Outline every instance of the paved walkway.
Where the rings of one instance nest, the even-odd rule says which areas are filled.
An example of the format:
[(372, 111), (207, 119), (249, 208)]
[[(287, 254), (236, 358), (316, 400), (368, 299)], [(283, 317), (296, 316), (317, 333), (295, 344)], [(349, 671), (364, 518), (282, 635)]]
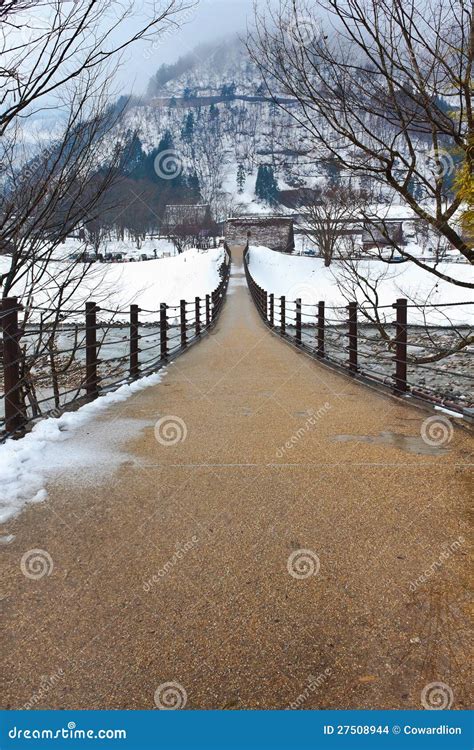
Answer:
[[(48, 502), (30, 507), (3, 532), (17, 535), (12, 543), (3, 547), (2, 606), (6, 632), (1, 691), (4, 706), (20, 707), (39, 695), (35, 708), (153, 708), (155, 692), (163, 683), (176, 682), (188, 708), (284, 708), (291, 704), (306, 708), (421, 708), (421, 690), (431, 682), (444, 682), (453, 692), (454, 708), (465, 708), (468, 654), (467, 609), (468, 562), (466, 532), (470, 436), (458, 430), (446, 449), (428, 453), (419, 433), (427, 414), (357, 384), (315, 362), (271, 334), (259, 320), (244, 281), (241, 249), (234, 248), (233, 279), (220, 321), (212, 334), (171, 365), (163, 382), (110, 409), (57, 448), (70, 456), (69, 468), (51, 476)], [(47, 551), (55, 565), (50, 575), (34, 581), (21, 574), (21, 555), (35, 547)], [(165, 428), (157, 441), (153, 426), (163, 416), (174, 416), (183, 440), (169, 446), (176, 434)]]

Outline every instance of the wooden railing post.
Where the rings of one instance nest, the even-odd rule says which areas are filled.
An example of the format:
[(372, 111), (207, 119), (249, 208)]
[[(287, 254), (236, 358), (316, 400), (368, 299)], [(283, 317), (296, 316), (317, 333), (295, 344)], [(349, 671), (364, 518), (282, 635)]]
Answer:
[(167, 314), (168, 306), (164, 303), (160, 303), (160, 353), (161, 359), (166, 359), (168, 355), (168, 318)]
[(22, 428), (26, 421), (26, 415), (20, 379), (20, 333), (18, 325), (18, 301), (16, 297), (2, 299), (3, 354), (5, 406), (5, 428), (7, 433), (12, 433)]
[(199, 336), (201, 332), (200, 309), (200, 299), (199, 297), (195, 297), (195, 332), (196, 336)]
[(269, 320), (268, 319), (268, 295), (267, 291), (263, 290), (262, 292), (262, 296), (263, 310), (262, 310), (265, 321)]
[(139, 314), (140, 310), (137, 305), (131, 305), (130, 310), (130, 377), (134, 379), (139, 378)]
[(206, 327), (209, 327), (211, 321), (210, 300), (210, 295), (206, 294), (205, 302), (206, 308)]
[(87, 396), (91, 398), (96, 398), (99, 394), (99, 387), (97, 351), (97, 312), (99, 309), (94, 302), (87, 302), (85, 306), (86, 345), (86, 377), (85, 388)]
[(403, 393), (408, 390), (407, 377), (407, 300), (403, 298), (399, 298), (393, 306), (396, 310), (396, 337), (395, 341), (396, 345), (395, 356), (396, 361), (395, 382), (395, 393)]
[(321, 300), (318, 304), (318, 312), (317, 335), (318, 339), (317, 348), (317, 353), (318, 357), (324, 358), (325, 354), (325, 302)]
[(281, 296), (280, 299), (280, 329), (282, 334), (285, 334), (286, 328), (286, 301), (285, 296)]
[(358, 351), (357, 328), (357, 302), (352, 302), (348, 304), (349, 316), (348, 321), (349, 331), (348, 335), (349, 341), (349, 369), (351, 373), (357, 373), (358, 369)]
[(180, 322), (181, 344), (181, 348), (186, 348), (187, 344), (187, 336), (186, 305), (186, 301), (181, 299), (180, 304)]
[(272, 292), (269, 296), (269, 322), (271, 327), (273, 328), (274, 326), (274, 295)]
[(302, 342), (302, 302), (301, 298), (296, 300), (296, 342), (301, 345)]

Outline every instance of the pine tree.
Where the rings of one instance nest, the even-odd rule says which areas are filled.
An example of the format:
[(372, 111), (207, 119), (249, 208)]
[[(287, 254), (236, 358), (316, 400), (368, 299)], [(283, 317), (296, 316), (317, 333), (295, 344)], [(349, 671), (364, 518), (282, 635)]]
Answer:
[(237, 182), (238, 190), (239, 194), (242, 194), (244, 190), (246, 179), (246, 172), (244, 167), (242, 163), (238, 165), (237, 176)]
[(267, 203), (274, 204), (278, 202), (279, 189), (274, 173), (273, 167), (267, 167)]
[(189, 198), (191, 203), (196, 203), (201, 200), (200, 185), (198, 176), (195, 171), (188, 176), (187, 181), (187, 185), (189, 192)]
[(412, 177), (409, 181), (407, 188), (411, 195), (418, 201), (423, 199), (423, 190), (419, 182)]
[(181, 159), (176, 150), (173, 138), (171, 133), (168, 129), (162, 137), (160, 142), (157, 148), (150, 152), (145, 161), (144, 166), (145, 177), (153, 182), (163, 182), (166, 187), (174, 190), (183, 188), (182, 166)]
[(127, 134), (131, 139), (126, 151), (126, 158), (123, 164), (123, 172), (126, 174), (131, 176), (135, 179), (139, 179), (143, 174), (143, 166), (146, 156), (143, 150), (141, 141), (136, 132), (133, 136), (129, 133)]
[(278, 201), (278, 195), (279, 191), (273, 168), (267, 165), (259, 165), (255, 189), (255, 194), (258, 199), (273, 205)]
[(265, 198), (266, 169), (266, 165), (259, 165), (257, 175), (255, 189), (255, 196), (260, 200), (264, 200)]
[(192, 141), (194, 133), (194, 128), (195, 124), (194, 115), (192, 112), (189, 112), (184, 122), (181, 134), (184, 141), (188, 142), (188, 143)]

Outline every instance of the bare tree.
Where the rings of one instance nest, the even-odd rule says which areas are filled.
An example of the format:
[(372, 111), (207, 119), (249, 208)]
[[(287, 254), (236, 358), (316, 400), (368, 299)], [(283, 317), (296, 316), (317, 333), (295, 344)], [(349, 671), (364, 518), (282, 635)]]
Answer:
[[(0, 278), (2, 297), (17, 295), (23, 307), (22, 326), (41, 315), (35, 341), (23, 345), (21, 364), (23, 400), (28, 396), (36, 414), (32, 370), (39, 361), (49, 361), (51, 383), (57, 404), (59, 379), (72, 368), (78, 345), (77, 336), (65, 358), (58, 345), (58, 332), (69, 316), (78, 314), (72, 307), (91, 269), (91, 264), (79, 263), (60, 250), (69, 235), (87, 223), (92, 224), (104, 209), (107, 195), (117, 180), (127, 154), (125, 149), (113, 149), (104, 165), (103, 141), (111, 133), (122, 113), (113, 106), (112, 83), (122, 52), (132, 43), (177, 22), (179, 10), (194, 4), (183, 0), (144, 3), (147, 18), (138, 30), (127, 34), (127, 22), (137, 10), (137, 2), (112, 3), (107, 0), (90, 0), (86, 3), (24, 2), (3, 4), (0, 13), (0, 46), (3, 64), (0, 68), (0, 247), (10, 261)], [(29, 118), (39, 110), (53, 108), (57, 111), (57, 133), (49, 143), (39, 143), (33, 152), (24, 137)], [(84, 286), (81, 301), (86, 301), (89, 293)], [(102, 286), (95, 298), (107, 293)]]
[[(385, 351), (393, 354), (396, 349), (396, 333), (393, 323), (393, 313), (380, 304), (380, 293), (386, 281), (395, 281), (399, 274), (394, 267), (375, 263), (368, 264), (356, 259), (355, 244), (354, 238), (347, 237), (343, 242), (352, 246), (352, 251), (348, 248), (338, 260), (334, 278), (341, 293), (348, 303), (357, 300), (359, 313), (367, 324), (373, 325), (379, 336), (379, 341), (375, 338), (367, 339), (376, 354)], [(469, 348), (474, 342), (473, 330), (465, 326), (453, 325), (451, 318), (441, 306), (437, 306), (434, 300), (433, 290), (428, 290), (424, 299), (417, 298), (404, 294), (415, 309), (419, 322), (416, 329), (409, 333), (410, 346), (408, 354), (408, 362), (413, 365), (421, 365), (440, 361)], [(449, 327), (446, 334), (440, 336), (440, 327), (432, 325), (433, 313)], [(425, 350), (422, 354), (419, 349)]]
[[(171, 25), (177, 25), (182, 11), (193, 6), (196, 0), (145, 0), (137, 3), (130, 0), (114, 3), (109, 0), (92, 0), (68, 3), (58, 0), (27, 2), (7, 2), (0, 14), (0, 54), (4, 63), (0, 70), (0, 132), (2, 136), (17, 117), (31, 111), (32, 107), (44, 106), (45, 96), (61, 95), (65, 88), (86, 73), (103, 69), (108, 63), (117, 64), (117, 57), (138, 40), (151, 38), (154, 33), (162, 33)], [(134, 26), (130, 20), (141, 15), (145, 19), (132, 34), (127, 29)]]
[(101, 161), (101, 140), (114, 125), (117, 120), (106, 107), (107, 91), (103, 88), (99, 96), (94, 95), (94, 77), (74, 92), (62, 135), (45, 148), (40, 144), (34, 157), (18, 168), (17, 161), (20, 142), (1, 142), (0, 153), (2, 157), (4, 189), (0, 197), (0, 245), (9, 252), (10, 266), (0, 277), (3, 297), (9, 296), (14, 288), (25, 278), (29, 279), (31, 295), (47, 275), (47, 266), (56, 256), (57, 250), (66, 238), (86, 220), (92, 221), (101, 211), (103, 197), (117, 178), (117, 170), (124, 156), (118, 149), (110, 157), (108, 166), (99, 172)]
[[(459, 163), (472, 176), (474, 123), (471, 86), (474, 50), (473, 4), (464, 0), (429, 0), (421, 4), (415, 0), (323, 0), (316, 5), (300, 0), (281, 0), (278, 11), (256, 9), (256, 27), (250, 38), (249, 49), (273, 98), (308, 134), (316, 147), (322, 145), (348, 174), (368, 175), (398, 196), (461, 256), (474, 263), (474, 249), (461, 230), (462, 194), (450, 192), (449, 183)], [(411, 253), (403, 246), (397, 248), (401, 255), (438, 277), (460, 286), (473, 287), (471, 283), (455, 279)], [(282, 92), (294, 98), (299, 107), (289, 107), (278, 96)], [(324, 27), (318, 12), (324, 14)]]
[(341, 185), (337, 185), (322, 191), (320, 198), (304, 207), (304, 213), (303, 230), (306, 236), (316, 243), (321, 255), (324, 259), (325, 266), (329, 267), (335, 255), (342, 238), (354, 229), (353, 225), (356, 220), (360, 219), (364, 204), (367, 200), (367, 196), (359, 192), (355, 192), (348, 188)]

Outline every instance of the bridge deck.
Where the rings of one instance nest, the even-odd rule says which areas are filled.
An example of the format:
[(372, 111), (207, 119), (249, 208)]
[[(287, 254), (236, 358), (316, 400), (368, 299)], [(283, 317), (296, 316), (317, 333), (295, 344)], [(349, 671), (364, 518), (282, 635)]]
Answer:
[[(468, 568), (466, 549), (466, 534), (469, 436), (457, 430), (447, 450), (421, 454), (420, 429), (426, 414), (359, 385), (306, 358), (264, 328), (252, 304), (243, 276), (241, 248), (233, 248), (234, 268), (228, 299), (214, 333), (171, 365), (163, 382), (104, 412), (57, 449), (70, 451), (71, 467), (50, 481), (48, 502), (30, 507), (7, 528), (17, 536), (4, 550), (3, 605), (6, 635), (2, 693), (6, 705), (20, 708), (40, 690), (43, 676), (59, 675), (33, 707), (64, 708), (154, 708), (154, 691), (165, 682), (178, 682), (186, 691), (188, 708), (283, 708), (295, 702), (303, 708), (421, 708), (420, 692), (427, 683), (441, 681), (452, 687), (456, 709), (466, 704), (468, 649), (466, 596)], [(35, 582), (22, 575), (19, 562), (25, 550), (46, 549), (54, 562), (53, 574)], [(154, 423), (166, 414), (181, 418), (187, 429), (186, 439), (173, 446), (159, 444), (154, 435)], [(304, 554), (311, 556), (317, 575), (299, 579), (288, 572), (288, 562)], [(448, 559), (432, 567), (449, 546)], [(388, 433), (375, 443), (366, 439)], [(360, 440), (336, 439), (358, 435)]]

